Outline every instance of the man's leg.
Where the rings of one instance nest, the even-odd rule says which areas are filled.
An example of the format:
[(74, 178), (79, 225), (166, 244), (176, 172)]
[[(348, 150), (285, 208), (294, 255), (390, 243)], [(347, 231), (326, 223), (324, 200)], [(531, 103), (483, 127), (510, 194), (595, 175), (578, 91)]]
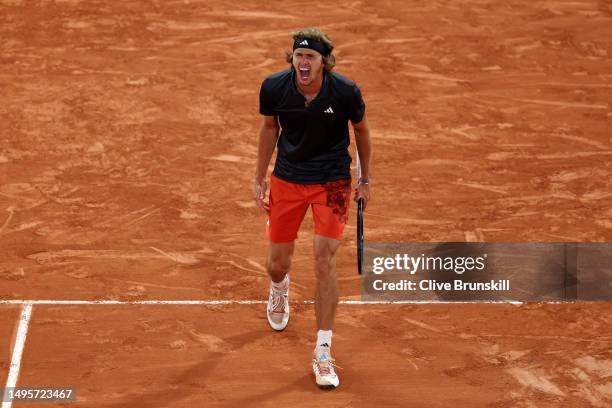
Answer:
[(323, 388), (336, 388), (339, 384), (339, 379), (334, 370), (334, 361), (331, 356), (331, 347), (332, 329), (335, 317), (338, 298), (336, 271), (336, 260), (335, 255), (341, 241), (316, 234), (314, 238), (314, 252), (316, 277), (315, 310), (317, 322), (317, 339), (312, 362), (312, 366), (317, 385)]
[(266, 230), (270, 245), (266, 265), (266, 269), (271, 279), (267, 315), (270, 326), (275, 330), (279, 331), (285, 328), (289, 319), (289, 304), (288, 300), (289, 284), (289, 270), (294, 249), (294, 243), (301, 223), (307, 211), (309, 205), (304, 198), (301, 185), (286, 182), (271, 175), (270, 200), (270, 210)]
[(266, 264), (267, 271), (271, 279), (268, 304), (267, 309), (267, 317), (270, 325), (274, 330), (281, 331), (287, 326), (289, 318), (289, 305), (288, 301), (289, 287), (289, 277), (288, 272), (291, 265), (291, 258), (293, 254), (294, 246), (293, 241), (285, 243), (278, 243), (270, 242), (270, 248)]
[(315, 310), (317, 322), (317, 338), (312, 363), (313, 371), (317, 385), (323, 388), (336, 388), (339, 384), (339, 379), (335, 371), (334, 361), (331, 356), (332, 332), (338, 301), (338, 296), (336, 270), (336, 253), (339, 247), (347, 219), (351, 191), (350, 180), (338, 180), (313, 188), (311, 199), (315, 224), (314, 251), (316, 281), (315, 304)]
[(314, 235), (314, 253), (316, 280), (315, 303), (315, 310), (318, 330), (323, 330), (327, 331), (331, 330), (334, 322), (338, 300), (336, 269), (336, 259), (335, 254), (340, 245), (340, 241), (332, 238)]

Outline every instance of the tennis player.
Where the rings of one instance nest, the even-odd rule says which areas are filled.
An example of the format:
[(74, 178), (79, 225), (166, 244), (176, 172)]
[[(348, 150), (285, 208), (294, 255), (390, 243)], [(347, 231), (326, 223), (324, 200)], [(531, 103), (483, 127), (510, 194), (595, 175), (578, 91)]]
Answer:
[[(266, 231), (270, 244), (266, 265), (271, 280), (267, 316), (270, 326), (279, 331), (286, 327), (289, 319), (289, 272), (297, 233), (308, 208), (312, 208), (315, 227), (314, 244), (314, 267), (316, 275), (315, 310), (318, 331), (312, 362), (316, 383), (322, 388), (335, 388), (340, 384), (331, 355), (332, 333), (338, 299), (336, 276), (336, 256), (347, 220), (351, 189), (350, 156), (348, 150), (350, 142), (348, 124), (349, 120), (354, 130), (356, 145), (361, 162), (361, 174), (353, 199), (363, 198), (365, 207), (370, 196), (369, 184), (371, 148), (370, 135), (360, 90), (355, 83), (332, 71), (335, 64), (332, 42), (326, 34), (316, 27), (293, 32), (293, 51), (286, 56), (291, 68), (269, 76), (263, 81), (260, 92), (260, 110), (263, 120), (258, 137), (258, 158), (255, 178), (254, 197), (258, 206), (268, 214)], [(270, 179), (270, 197), (266, 203), (267, 169), (276, 146), (278, 149), (274, 169)]]

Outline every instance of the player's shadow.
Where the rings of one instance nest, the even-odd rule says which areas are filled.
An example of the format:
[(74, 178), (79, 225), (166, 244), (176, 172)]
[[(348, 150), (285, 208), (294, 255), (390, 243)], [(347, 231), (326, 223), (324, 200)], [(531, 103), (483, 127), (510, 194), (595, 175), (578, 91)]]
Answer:
[[(231, 406), (242, 407), (258, 407), (267, 401), (279, 400), (279, 397), (284, 394), (299, 392), (310, 389), (313, 392), (321, 391), (315, 385), (314, 375), (310, 374), (306, 374), (289, 383), (285, 382), (279, 383), (277, 387), (265, 392), (255, 394), (231, 401)], [(308, 365), (303, 366), (307, 369)]]
[[(151, 393), (135, 393), (116, 402), (105, 404), (96, 404), (96, 407), (109, 408), (139, 407), (170, 407), (175, 406), (177, 402), (193, 396), (200, 393), (204, 399), (204, 391), (208, 387), (199, 385), (195, 391), (189, 384), (197, 383), (202, 384), (206, 383), (206, 378), (213, 373), (215, 367), (224, 362), (228, 353), (217, 352), (213, 352), (210, 357), (205, 360), (197, 362), (181, 373), (170, 378), (167, 383), (171, 386), (165, 387), (160, 386), (158, 391)], [(223, 339), (223, 341), (229, 344), (228, 350), (234, 352), (270, 334), (264, 327), (263, 329), (240, 334)], [(177, 385), (182, 387), (177, 390)]]

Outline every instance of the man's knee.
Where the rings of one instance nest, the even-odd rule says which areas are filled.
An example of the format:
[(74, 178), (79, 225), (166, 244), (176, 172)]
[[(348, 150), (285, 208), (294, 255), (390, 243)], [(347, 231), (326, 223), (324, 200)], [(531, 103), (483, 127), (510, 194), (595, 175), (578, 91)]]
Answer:
[(267, 272), (271, 275), (273, 279), (276, 277), (281, 278), (288, 272), (291, 266), (291, 260), (293, 253), (294, 244), (292, 242), (288, 243), (271, 243), (266, 262), (266, 266)]
[(287, 255), (269, 255), (267, 262), (267, 268), (269, 273), (276, 274), (285, 273), (289, 271), (291, 264), (291, 256)]
[(335, 277), (335, 256), (325, 253), (315, 255), (315, 271), (318, 279), (327, 279)]
[(335, 261), (336, 263), (335, 255), (340, 243), (340, 241), (330, 238), (315, 235), (314, 240), (314, 251), (315, 271), (318, 279), (331, 279), (335, 278)]

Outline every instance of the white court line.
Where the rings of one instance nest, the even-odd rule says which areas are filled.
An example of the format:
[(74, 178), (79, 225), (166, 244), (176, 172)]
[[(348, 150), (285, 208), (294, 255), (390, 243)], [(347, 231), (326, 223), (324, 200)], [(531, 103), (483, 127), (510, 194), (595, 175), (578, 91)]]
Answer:
[[(0, 300), (0, 305), (4, 304), (9, 305), (240, 305), (267, 304), (267, 300), (138, 300), (130, 301), (108, 300)], [(437, 301), (425, 300), (421, 301), (417, 300), (405, 301), (373, 301), (351, 300), (340, 300), (338, 303), (348, 305), (366, 305), (371, 304), (375, 305), (380, 304), (386, 305), (395, 304), (517, 304), (519, 305), (525, 303), (520, 301)], [(314, 300), (305, 300), (301, 301), (292, 301), (289, 303), (298, 304), (314, 304)], [(540, 302), (543, 303), (565, 303), (563, 302)]]
[[(19, 374), (22, 356), (26, 340), (29, 323), (31, 316), (33, 307), (31, 303), (24, 302), (21, 314), (11, 361), (10, 369), (5, 389), (16, 387)], [(5, 401), (2, 404), (2, 408), (10, 408), (13, 402)]]

